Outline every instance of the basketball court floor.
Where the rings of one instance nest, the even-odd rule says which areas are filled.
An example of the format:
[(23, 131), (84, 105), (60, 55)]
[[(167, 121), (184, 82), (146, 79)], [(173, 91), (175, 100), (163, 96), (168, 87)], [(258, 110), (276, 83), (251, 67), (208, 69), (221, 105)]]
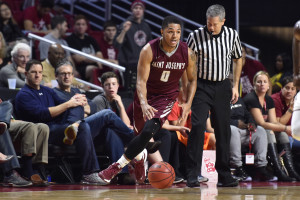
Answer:
[(240, 183), (238, 187), (228, 188), (217, 188), (215, 183), (202, 184), (200, 188), (189, 188), (183, 183), (178, 184), (166, 189), (156, 189), (148, 185), (124, 186), (115, 185), (103, 186), (66, 185), (52, 185), (48, 187), (14, 188), (0, 187), (0, 200), (12, 199), (23, 200), (27, 199), (40, 200), (65, 200), (70, 199), (79, 200), (92, 199), (115, 200), (190, 200), (194, 199), (211, 200), (291, 200), (300, 199), (300, 182), (291, 183), (277, 182), (256, 182)]

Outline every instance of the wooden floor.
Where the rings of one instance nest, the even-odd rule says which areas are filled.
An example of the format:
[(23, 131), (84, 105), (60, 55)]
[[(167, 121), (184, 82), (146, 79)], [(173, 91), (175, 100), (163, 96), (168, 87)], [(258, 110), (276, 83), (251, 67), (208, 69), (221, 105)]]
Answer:
[(291, 200), (300, 199), (300, 182), (292, 183), (287, 183), (279, 182), (275, 183), (265, 182), (251, 182), (249, 183), (240, 183), (238, 187), (230, 188), (217, 188), (215, 183), (202, 184), (200, 188), (190, 188), (186, 187), (185, 183), (174, 185), (170, 188), (161, 190), (155, 189), (149, 185), (125, 186), (112, 185), (108, 186), (94, 186), (72, 185), (54, 185), (44, 188), (37, 187), (35, 188), (12, 188), (0, 187), (0, 200), (9, 199), (15, 199), (22, 200), (29, 199), (38, 200), (42, 199), (47, 200), (63, 200), (72, 199), (76, 200), (91, 199), (118, 200), (188, 200), (194, 199), (213, 200), (278, 200)]

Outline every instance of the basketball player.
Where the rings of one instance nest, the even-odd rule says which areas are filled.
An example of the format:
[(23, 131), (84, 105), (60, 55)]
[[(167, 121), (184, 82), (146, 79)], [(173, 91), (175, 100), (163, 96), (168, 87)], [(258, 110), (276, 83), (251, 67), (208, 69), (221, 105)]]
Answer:
[(136, 92), (134, 98), (134, 129), (137, 135), (129, 144), (125, 153), (118, 161), (99, 173), (99, 176), (108, 183), (115, 176), (132, 160), (131, 164), (134, 165), (136, 178), (138, 183), (143, 183), (146, 177), (146, 170), (144, 164), (147, 158), (147, 153), (145, 147), (149, 141), (159, 130), (167, 118), (179, 93), (179, 81), (182, 76), (183, 84), (187, 86), (187, 103), (181, 105), (183, 111), (182, 118), (183, 120), (190, 111), (192, 102), (196, 89), (197, 75), (197, 69), (195, 63), (195, 54), (188, 48), (186, 43), (180, 41), (182, 23), (179, 19), (173, 16), (168, 16), (163, 21), (161, 31), (162, 37), (153, 40), (146, 44), (141, 51), (137, 69), (137, 77)]
[[(294, 27), (293, 49), (293, 62), (294, 78), (294, 84), (297, 88), (299, 90), (300, 88), (300, 20), (298, 21), (297, 21)], [(300, 118), (300, 92), (298, 92), (294, 100), (294, 105), (292, 119), (291, 126), (292, 130), (292, 134), (295, 139), (300, 140), (300, 122), (299, 124)]]

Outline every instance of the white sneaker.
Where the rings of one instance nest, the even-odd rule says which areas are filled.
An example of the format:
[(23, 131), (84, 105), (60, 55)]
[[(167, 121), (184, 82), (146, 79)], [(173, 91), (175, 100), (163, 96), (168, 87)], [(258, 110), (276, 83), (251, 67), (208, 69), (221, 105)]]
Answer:
[(83, 174), (82, 179), (80, 183), (82, 184), (89, 185), (107, 185), (108, 183), (101, 179), (96, 171), (95, 173), (93, 173), (88, 175), (84, 175)]

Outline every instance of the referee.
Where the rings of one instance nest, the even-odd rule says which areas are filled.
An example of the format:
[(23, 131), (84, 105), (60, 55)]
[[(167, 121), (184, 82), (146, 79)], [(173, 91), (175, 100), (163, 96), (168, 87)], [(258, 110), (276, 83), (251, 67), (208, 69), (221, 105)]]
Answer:
[[(199, 187), (198, 175), (201, 169), (203, 150), (205, 124), (210, 110), (211, 112), (211, 120), (215, 131), (216, 141), (216, 162), (215, 167), (218, 173), (218, 181), (217, 186), (222, 187), (230, 187), (238, 185), (238, 181), (232, 178), (229, 165), (229, 149), (231, 133), (230, 126), (230, 103), (234, 104), (238, 99), (238, 88), (242, 65), (242, 52), (239, 37), (236, 31), (228, 27), (224, 26), (225, 18), (225, 10), (223, 6), (215, 4), (209, 7), (206, 13), (207, 25), (196, 30), (190, 33), (187, 42), (189, 47), (194, 51), (197, 56), (198, 73), (197, 90), (192, 105), (192, 129), (188, 139), (187, 150), (187, 187)], [(233, 88), (228, 77), (232, 63), (232, 58), (235, 63), (233, 65)]]

